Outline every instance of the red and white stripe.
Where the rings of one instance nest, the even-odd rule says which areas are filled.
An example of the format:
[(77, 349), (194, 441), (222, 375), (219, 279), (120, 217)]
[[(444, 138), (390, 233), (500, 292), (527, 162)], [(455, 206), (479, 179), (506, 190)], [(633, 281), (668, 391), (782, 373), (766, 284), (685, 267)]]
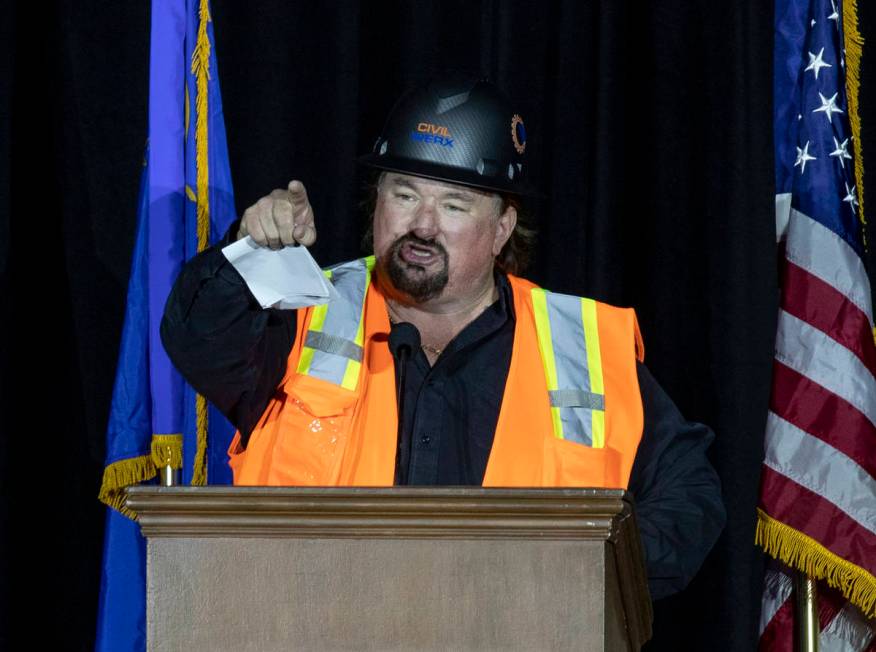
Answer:
[[(873, 337), (873, 318), (869, 281), (859, 255), (836, 233), (799, 211), (791, 209), (786, 197), (777, 197), (777, 228), (784, 245), (781, 305), (778, 322), (771, 403), (768, 419), (760, 506), (769, 516), (813, 539), (829, 551), (876, 577), (876, 344)], [(820, 650), (853, 651), (876, 650), (876, 620), (868, 620), (836, 590), (819, 583), (819, 615), (822, 628)], [(794, 616), (791, 579), (783, 570), (772, 570), (766, 577), (761, 623), (760, 650), (791, 650), (794, 636)]]

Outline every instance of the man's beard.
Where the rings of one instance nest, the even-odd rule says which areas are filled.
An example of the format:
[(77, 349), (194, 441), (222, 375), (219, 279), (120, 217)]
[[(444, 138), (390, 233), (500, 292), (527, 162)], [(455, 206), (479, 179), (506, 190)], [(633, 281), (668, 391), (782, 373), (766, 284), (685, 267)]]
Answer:
[[(448, 281), (448, 255), (446, 250), (440, 243), (422, 239), (411, 233), (407, 233), (394, 241), (378, 264), (383, 270), (390, 281), (394, 289), (408, 296), (416, 303), (422, 303), (440, 295)], [(412, 263), (407, 262), (400, 257), (401, 248), (407, 244), (417, 245), (432, 249), (441, 257), (443, 264), (437, 271), (430, 274), (425, 267)]]

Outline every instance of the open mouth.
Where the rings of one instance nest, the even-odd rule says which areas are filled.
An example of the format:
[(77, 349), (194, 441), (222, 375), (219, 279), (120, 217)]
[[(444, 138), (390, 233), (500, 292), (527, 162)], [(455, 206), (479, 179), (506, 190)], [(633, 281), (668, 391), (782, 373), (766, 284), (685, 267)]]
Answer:
[(420, 244), (408, 241), (403, 244), (399, 250), (399, 257), (405, 262), (409, 264), (421, 266), (429, 266), (443, 259), (440, 249), (434, 246)]

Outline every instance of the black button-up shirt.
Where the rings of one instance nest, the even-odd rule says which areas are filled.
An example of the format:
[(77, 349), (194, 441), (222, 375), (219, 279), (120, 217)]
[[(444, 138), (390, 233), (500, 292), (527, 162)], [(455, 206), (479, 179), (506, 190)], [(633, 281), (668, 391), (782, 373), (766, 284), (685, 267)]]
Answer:
[[(510, 285), (504, 275), (497, 275), (499, 299), (468, 325), (447, 345), (432, 367), (422, 350), (415, 351), (407, 365), (404, 392), (403, 436), (398, 454), (402, 460), (408, 460), (407, 468), (401, 471), (402, 484), (415, 485), (480, 485), (483, 480), (497, 422), (511, 357), (515, 323)], [(400, 367), (397, 360), (396, 375), (398, 382)]]

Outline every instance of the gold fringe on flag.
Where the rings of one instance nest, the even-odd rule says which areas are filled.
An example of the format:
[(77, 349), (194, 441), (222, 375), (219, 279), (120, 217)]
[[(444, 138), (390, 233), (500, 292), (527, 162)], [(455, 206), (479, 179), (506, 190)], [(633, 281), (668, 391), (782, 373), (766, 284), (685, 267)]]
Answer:
[[(196, 149), (196, 181), (198, 252), (204, 250), (209, 245), (210, 224), (208, 134), (208, 82), (210, 78), (209, 68), (211, 49), (207, 28), (211, 19), (208, 0), (201, 0), (199, 8), (199, 25), (197, 41), (192, 53), (191, 70), (196, 80), (196, 129), (195, 133)], [(207, 437), (208, 424), (206, 400), (200, 395), (196, 395), (196, 416), (197, 442), (191, 485), (203, 485), (207, 484), (206, 459)]]
[(207, 400), (199, 394), (196, 397), (196, 410), (197, 442), (194, 467), (191, 484), (199, 486), (207, 484), (206, 459), (207, 435)]
[(151, 457), (156, 469), (170, 466), (175, 469), (180, 469), (182, 466), (182, 444), (183, 440), (181, 434), (173, 434), (157, 435), (152, 436), (151, 447)]
[(859, 216), (862, 226), (862, 237), (865, 247), (868, 246), (863, 187), (864, 175), (864, 169), (859, 108), (860, 72), (862, 53), (864, 40), (858, 29), (858, 20), (856, 0), (843, 0), (843, 26), (845, 57), (846, 87), (848, 102), (848, 113), (852, 132), (856, 189), (859, 207)]
[(125, 488), (155, 477), (157, 471), (150, 455), (145, 455), (115, 462), (105, 467), (101, 486), (98, 496), (100, 501), (131, 519), (136, 519), (136, 514), (125, 506), (125, 497), (124, 492)]
[(98, 496), (100, 501), (129, 518), (136, 520), (136, 514), (125, 506), (124, 489), (155, 477), (158, 468), (169, 465), (177, 469), (182, 467), (182, 434), (156, 434), (152, 437), (150, 454), (117, 461), (105, 467), (101, 486)]
[(756, 532), (755, 543), (763, 548), (766, 553), (780, 560), (786, 564), (816, 579), (823, 580), (829, 585), (840, 590), (847, 599), (858, 607), (869, 617), (876, 617), (876, 578), (866, 570), (832, 553), (815, 540), (769, 516), (763, 510), (758, 509), (758, 520)]
[(197, 41), (192, 54), (191, 71), (196, 80), (196, 127), (195, 138), (196, 142), (197, 200), (197, 216), (198, 252), (208, 247), (210, 226), (209, 187), (208, 130), (208, 82), (210, 78), (209, 65), (211, 46), (208, 36), (207, 26), (211, 19), (207, 0), (200, 0), (200, 20)]

